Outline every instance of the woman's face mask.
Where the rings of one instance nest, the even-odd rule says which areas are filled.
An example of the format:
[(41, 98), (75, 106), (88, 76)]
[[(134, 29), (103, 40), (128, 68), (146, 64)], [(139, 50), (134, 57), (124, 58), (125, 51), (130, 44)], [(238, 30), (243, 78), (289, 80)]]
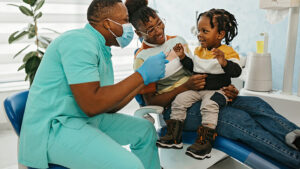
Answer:
[(123, 33), (121, 37), (117, 37), (110, 29), (108, 29), (110, 32), (116, 39), (120, 47), (123, 48), (129, 45), (129, 44), (132, 40), (134, 35), (134, 32), (131, 24), (129, 23), (125, 24), (121, 24), (117, 22), (110, 19), (107, 20), (109, 20), (121, 26), (122, 26), (123, 30)]

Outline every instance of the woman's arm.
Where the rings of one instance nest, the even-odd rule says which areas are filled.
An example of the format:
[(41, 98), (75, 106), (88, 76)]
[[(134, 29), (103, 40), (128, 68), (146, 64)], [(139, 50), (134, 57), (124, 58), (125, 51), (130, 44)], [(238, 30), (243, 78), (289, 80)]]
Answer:
[(188, 90), (200, 90), (204, 88), (205, 84), (205, 79), (207, 75), (202, 75), (198, 74), (190, 77), (190, 79), (185, 83), (171, 91), (161, 94), (156, 95), (156, 93), (152, 93), (144, 94), (143, 97), (147, 105), (156, 105), (164, 107), (170, 104), (172, 101), (178, 94)]
[(176, 96), (176, 95), (180, 93), (189, 90), (182, 85), (169, 92), (164, 93), (162, 94), (156, 95), (156, 93), (148, 93), (143, 95), (143, 97), (145, 101), (146, 105), (156, 105), (164, 107), (170, 104), (170, 103)]

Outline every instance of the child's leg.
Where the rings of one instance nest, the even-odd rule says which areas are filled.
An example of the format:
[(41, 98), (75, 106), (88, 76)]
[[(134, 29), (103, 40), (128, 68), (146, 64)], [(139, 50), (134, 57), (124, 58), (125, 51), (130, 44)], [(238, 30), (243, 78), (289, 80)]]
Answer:
[(183, 148), (182, 137), (183, 121), (176, 120), (170, 119), (168, 120), (166, 120), (167, 127), (167, 131), (165, 135), (159, 138), (156, 143), (157, 146), (163, 148), (168, 148), (181, 149)]
[(195, 143), (189, 147), (187, 149), (186, 154), (194, 158), (199, 159), (209, 158), (210, 154), (215, 138), (217, 134), (215, 130), (215, 129), (217, 125), (219, 109), (224, 106), (226, 105), (226, 98), (222, 93), (213, 91), (200, 91), (199, 94), (201, 95), (202, 99), (201, 111), (202, 117), (202, 124), (198, 129), (198, 137)]
[(227, 97), (220, 91), (202, 91), (200, 92), (202, 99), (202, 103), (200, 108), (202, 117), (202, 125), (209, 128), (214, 129), (215, 129), (217, 125), (218, 117), (219, 110), (227, 104)]
[(162, 136), (157, 142), (157, 146), (164, 148), (172, 148), (179, 149), (183, 148), (182, 137), (182, 132), (184, 121), (186, 117), (186, 112), (187, 108), (191, 106), (192, 104), (198, 100), (199, 100), (199, 95), (197, 91), (187, 91), (178, 95), (172, 103), (172, 109), (171, 118), (170, 120), (166, 120), (167, 127), (167, 131), (166, 135)]
[(187, 108), (191, 107), (192, 104), (201, 99), (201, 98), (198, 91), (188, 90), (188, 91), (178, 94), (172, 103), (170, 119), (181, 120), (179, 121), (184, 121), (186, 117), (186, 114)]

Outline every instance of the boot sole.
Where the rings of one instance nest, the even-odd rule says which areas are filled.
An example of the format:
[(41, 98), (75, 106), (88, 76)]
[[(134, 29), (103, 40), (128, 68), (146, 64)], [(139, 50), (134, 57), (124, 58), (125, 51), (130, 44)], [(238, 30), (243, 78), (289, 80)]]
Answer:
[(177, 144), (164, 144), (162, 143), (158, 142), (155, 144), (159, 147), (163, 148), (167, 148), (182, 149), (183, 147), (183, 143)]
[(209, 158), (212, 156), (210, 154), (206, 154), (203, 156), (195, 154), (194, 153), (190, 151), (186, 151), (186, 153), (185, 154), (196, 159), (201, 160), (206, 159), (204, 158)]

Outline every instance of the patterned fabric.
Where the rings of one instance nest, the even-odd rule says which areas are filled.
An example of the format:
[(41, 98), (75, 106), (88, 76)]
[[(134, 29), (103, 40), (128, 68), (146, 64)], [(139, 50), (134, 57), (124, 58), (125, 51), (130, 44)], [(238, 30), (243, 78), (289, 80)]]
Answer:
[(186, 53), (190, 53), (187, 43), (182, 37), (176, 36), (168, 36), (167, 34), (165, 43), (161, 45), (157, 45), (148, 43), (144, 41), (143, 42), (141, 47), (136, 53), (134, 61), (134, 70), (138, 69), (144, 62), (149, 57), (154, 55), (157, 54), (162, 51), (168, 55), (167, 58), (170, 62), (166, 65), (166, 74), (164, 78), (160, 80), (155, 83), (150, 84), (143, 89), (140, 93), (141, 94), (156, 92), (158, 93), (162, 93), (170, 91), (184, 83), (188, 80), (188, 78), (191, 74), (190, 72), (184, 69), (183, 68), (178, 57), (173, 50), (173, 48), (177, 43), (181, 43), (184, 47)]
[[(208, 50), (207, 48), (203, 48), (200, 46), (196, 48), (194, 52), (195, 55), (191, 57), (194, 63), (194, 67), (193, 71), (198, 73), (217, 74), (221, 74), (225, 73), (218, 61), (215, 59), (214, 58), (213, 52)], [(225, 58), (226, 59), (228, 60), (239, 64), (239, 56), (237, 52), (231, 47), (226, 45), (222, 45), (217, 49), (219, 49), (224, 52)]]

